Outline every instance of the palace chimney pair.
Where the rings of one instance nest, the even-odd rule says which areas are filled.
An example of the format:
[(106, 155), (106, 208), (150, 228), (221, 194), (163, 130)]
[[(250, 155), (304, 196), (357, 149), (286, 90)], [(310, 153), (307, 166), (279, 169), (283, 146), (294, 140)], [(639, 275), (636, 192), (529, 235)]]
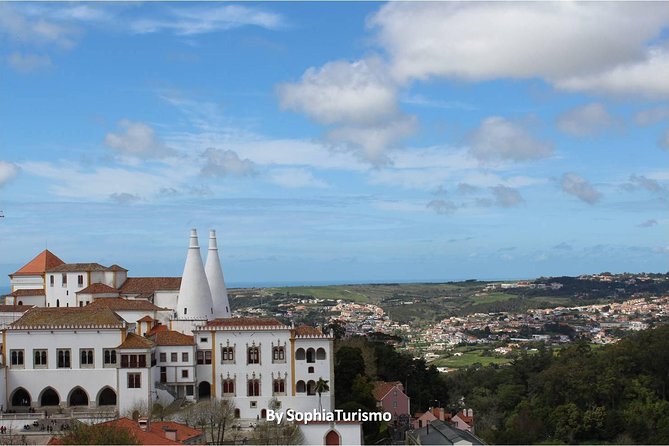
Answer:
[(190, 241), (179, 292), (176, 311), (178, 319), (203, 319), (207, 320), (230, 317), (231, 315), (228, 297), (218, 252), (215, 229), (210, 231), (209, 244), (206, 266), (203, 265), (196, 229), (192, 229), (190, 235)]

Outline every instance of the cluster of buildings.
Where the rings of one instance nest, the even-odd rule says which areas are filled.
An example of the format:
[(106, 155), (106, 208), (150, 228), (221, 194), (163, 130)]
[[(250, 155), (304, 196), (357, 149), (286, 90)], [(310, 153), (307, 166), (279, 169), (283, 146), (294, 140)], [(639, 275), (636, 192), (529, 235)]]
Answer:
[[(158, 402), (163, 406), (214, 397), (233, 399), (238, 425), (249, 426), (266, 417), (270, 403), (279, 405), (279, 410), (310, 411), (321, 408), (327, 411), (334, 408), (333, 336), (313, 327), (288, 325), (270, 317), (232, 317), (218, 251), (215, 232), (211, 230), (206, 265), (202, 261), (197, 233), (192, 229), (182, 277), (128, 277), (128, 271), (118, 265), (104, 266), (97, 263), (66, 263), (46, 249), (10, 276), (11, 292), (0, 307), (1, 344), (0, 349), (0, 403), (3, 411), (18, 413), (70, 413), (74, 416), (92, 411), (107, 411), (109, 418), (127, 415)], [(306, 426), (310, 440), (358, 442), (361, 437), (359, 424)], [(316, 383), (320, 380), (328, 381), (331, 389), (316, 393)]]

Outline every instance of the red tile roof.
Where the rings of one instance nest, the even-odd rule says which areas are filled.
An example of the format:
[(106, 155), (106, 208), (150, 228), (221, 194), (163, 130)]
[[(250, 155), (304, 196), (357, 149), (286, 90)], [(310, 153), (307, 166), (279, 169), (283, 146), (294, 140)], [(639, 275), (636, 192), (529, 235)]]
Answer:
[(134, 277), (132, 278), (127, 278), (125, 282), (120, 286), (120, 291), (125, 294), (153, 294), (157, 291), (168, 290), (173, 291), (177, 291), (180, 289), (181, 277)]
[(136, 321), (139, 322), (153, 322), (155, 319), (147, 315)]
[[(149, 430), (146, 431), (142, 430), (137, 422), (127, 418), (119, 418), (119, 419), (101, 423), (101, 425), (110, 425), (115, 427), (129, 430), (141, 445), (169, 445), (182, 444), (202, 435), (204, 441), (203, 431), (191, 428), (184, 424), (173, 422), (160, 422), (152, 421), (149, 426)], [(166, 437), (165, 430), (176, 430), (176, 441), (171, 440)]]
[(169, 330), (168, 329), (168, 327), (160, 323), (150, 329), (145, 335), (149, 337), (153, 336), (156, 333)]
[(91, 263), (64, 263), (46, 270), (48, 272), (81, 272), (104, 271), (110, 271), (110, 269), (98, 263), (93, 262)]
[(398, 381), (393, 382), (377, 381), (373, 391), (373, 395), (377, 401), (381, 401), (391, 390), (397, 386), (402, 384)]
[(95, 328), (99, 327), (104, 328), (121, 328), (125, 326), (123, 319), (112, 311), (106, 308), (92, 308), (92, 304), (84, 307), (34, 307), (28, 311), (20, 318), (9, 326), (12, 328), (43, 328)]
[(19, 312), (24, 313), (30, 309), (34, 307), (30, 305), (0, 305), (0, 313), (4, 313)]
[(128, 270), (116, 264), (112, 264), (108, 269), (111, 271), (117, 271), (115, 272), (123, 271), (127, 272)]
[(148, 349), (153, 347), (154, 343), (148, 339), (133, 333), (129, 333), (123, 343), (122, 343), (116, 348), (123, 349)]
[(264, 318), (242, 317), (237, 318), (231, 318), (217, 319), (209, 321), (205, 326), (230, 327), (260, 327), (281, 326), (288, 328), (285, 324), (274, 318)]
[(16, 290), (9, 295), (11, 295), (15, 297), (36, 296), (44, 296), (45, 294), (45, 290), (43, 289), (20, 289)]
[(317, 328), (311, 326), (305, 325), (301, 325), (296, 328), (296, 335), (301, 336), (306, 336), (310, 335), (315, 336), (322, 336), (323, 334), (321, 330)]
[(99, 308), (108, 308), (115, 311), (154, 311), (163, 310), (163, 309), (146, 300), (140, 299), (128, 299), (117, 297), (112, 298), (100, 298), (96, 299), (88, 305), (88, 307)]
[(29, 262), (11, 275), (40, 275), (45, 273), (49, 269), (65, 263), (54, 254), (48, 250), (44, 250)]
[(91, 294), (114, 293), (118, 294), (119, 292), (118, 290), (110, 286), (103, 283), (93, 283), (87, 287), (77, 292), (77, 294), (82, 293), (87, 294)]
[(186, 335), (176, 331), (165, 330), (156, 332), (154, 336), (152, 337), (156, 345), (163, 346), (190, 346), (194, 345), (194, 337)]

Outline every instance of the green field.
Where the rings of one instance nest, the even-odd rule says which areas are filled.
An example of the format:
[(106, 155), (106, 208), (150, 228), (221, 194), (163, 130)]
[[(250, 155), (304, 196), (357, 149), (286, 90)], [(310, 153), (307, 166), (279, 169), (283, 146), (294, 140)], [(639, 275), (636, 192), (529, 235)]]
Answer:
[(493, 292), (487, 293), (482, 295), (474, 296), (473, 295), (471, 299), (475, 305), (497, 302), (507, 301), (508, 300), (516, 299), (517, 297), (516, 295), (503, 293), (499, 292)]
[(368, 296), (359, 292), (350, 289), (344, 286), (318, 286), (316, 287), (292, 287), (268, 288), (266, 291), (271, 294), (278, 293), (288, 293), (295, 295), (311, 296), (320, 299), (326, 299), (351, 301), (361, 303), (366, 303), (370, 301)]
[(442, 358), (431, 362), (431, 364), (439, 367), (460, 368), (468, 367), (474, 364), (479, 363), (485, 366), (492, 364), (506, 364), (511, 362), (511, 360), (503, 357), (493, 356), (482, 356), (482, 350), (473, 350), (475, 351), (463, 352), (462, 356), (453, 356), (446, 358)]

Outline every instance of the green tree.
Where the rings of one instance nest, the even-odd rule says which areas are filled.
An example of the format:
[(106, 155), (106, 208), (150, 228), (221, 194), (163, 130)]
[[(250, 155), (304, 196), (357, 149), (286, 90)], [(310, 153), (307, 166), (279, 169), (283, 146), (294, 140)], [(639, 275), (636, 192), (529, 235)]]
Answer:
[(317, 392), (319, 399), (319, 411), (323, 410), (322, 409), (322, 404), (321, 399), (323, 391), (324, 392), (329, 392), (330, 388), (329, 387), (328, 380), (324, 380), (320, 376), (318, 380), (316, 383), (315, 387), (315, 391)]
[(98, 445), (102, 444), (113, 445), (136, 445), (140, 444), (134, 436), (129, 430), (106, 424), (90, 425), (79, 422), (74, 422), (69, 430), (63, 435), (59, 437), (59, 441), (63, 444), (68, 445)]

